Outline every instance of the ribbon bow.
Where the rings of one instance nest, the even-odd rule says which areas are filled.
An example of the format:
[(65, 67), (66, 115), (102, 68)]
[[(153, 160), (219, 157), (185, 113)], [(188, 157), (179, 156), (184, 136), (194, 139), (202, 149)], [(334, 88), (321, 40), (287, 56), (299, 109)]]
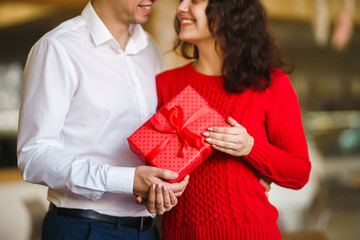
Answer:
[(176, 135), (182, 140), (183, 145), (179, 154), (180, 157), (184, 158), (187, 147), (190, 146), (197, 148), (204, 146), (201, 136), (198, 135), (190, 131), (187, 127), (188, 126), (195, 121), (200, 118), (208, 112), (207, 106), (203, 107), (196, 112), (184, 123), (184, 113), (182, 107), (177, 105), (169, 110), (165, 107), (161, 108), (160, 112), (169, 122), (171, 127), (161, 123), (154, 117), (150, 119), (150, 122), (155, 129), (161, 132), (166, 133), (172, 133), (172, 135), (155, 148), (148, 154), (147, 153), (146, 159), (151, 160), (155, 158), (167, 145)]

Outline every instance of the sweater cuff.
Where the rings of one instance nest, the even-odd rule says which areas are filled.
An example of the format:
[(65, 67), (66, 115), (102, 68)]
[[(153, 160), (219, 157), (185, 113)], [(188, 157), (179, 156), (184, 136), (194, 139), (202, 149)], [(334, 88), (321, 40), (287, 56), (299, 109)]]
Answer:
[(109, 191), (110, 192), (118, 194), (118, 193), (129, 194), (133, 194), (133, 186), (134, 182), (135, 168), (123, 167), (113, 167), (109, 169), (107, 180), (107, 183)]
[(269, 145), (269, 142), (265, 140), (259, 138), (255, 138), (254, 136), (254, 145), (251, 151), (248, 155), (242, 157), (244, 159), (254, 167), (259, 170), (263, 168), (264, 164), (262, 163), (268, 159), (269, 159), (268, 153), (269, 153), (268, 149)]

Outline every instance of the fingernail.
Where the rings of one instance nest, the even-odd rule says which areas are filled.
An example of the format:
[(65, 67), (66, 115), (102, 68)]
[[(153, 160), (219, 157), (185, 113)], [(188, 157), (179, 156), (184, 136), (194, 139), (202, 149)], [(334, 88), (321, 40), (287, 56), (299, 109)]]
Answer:
[(156, 187), (154, 183), (152, 186), (152, 190), (155, 190)]
[(204, 132), (203, 135), (203, 136), (208, 137), (210, 134), (208, 132)]
[(172, 190), (170, 190), (169, 193), (170, 195), (174, 194)]
[(178, 174), (174, 172), (173, 172), (171, 176), (172, 176), (173, 180), (174, 179), (178, 178)]
[(209, 131), (213, 131), (213, 128), (211, 127), (208, 128)]
[(161, 189), (162, 188), (161, 184), (159, 184), (157, 185), (158, 189)]
[(163, 186), (163, 190), (166, 192), (167, 191), (167, 187), (165, 186)]
[(206, 141), (210, 143), (212, 142), (212, 139), (210, 138), (206, 138)]

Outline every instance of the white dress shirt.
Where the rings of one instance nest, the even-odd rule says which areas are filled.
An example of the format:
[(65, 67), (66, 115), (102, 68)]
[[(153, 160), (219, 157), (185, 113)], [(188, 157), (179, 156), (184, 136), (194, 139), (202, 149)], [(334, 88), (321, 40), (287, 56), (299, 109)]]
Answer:
[(155, 77), (161, 70), (162, 62), (157, 46), (149, 35), (138, 25), (131, 25), (130, 30), (131, 35), (124, 52), (97, 15), (90, 2), (80, 15), (63, 23), (45, 35), (34, 45), (29, 54), (24, 72), (23, 94), (20, 112), (18, 139), (18, 165), (23, 177), (26, 181), (49, 186), (48, 199), (59, 207), (92, 209), (101, 213), (117, 216), (143, 216), (150, 215), (144, 206), (133, 203), (133, 186), (135, 167), (143, 164), (128, 148), (127, 138), (151, 116), (155, 113), (157, 104)]

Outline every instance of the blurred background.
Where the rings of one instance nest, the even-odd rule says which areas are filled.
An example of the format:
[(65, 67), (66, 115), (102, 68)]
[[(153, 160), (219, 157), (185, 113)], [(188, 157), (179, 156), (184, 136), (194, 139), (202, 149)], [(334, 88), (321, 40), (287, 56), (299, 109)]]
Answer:
[[(279, 223), (284, 239), (349, 240), (360, 240), (360, 0), (262, 0), (271, 20), (270, 27), (282, 50), (284, 56), (295, 64), (295, 70), (290, 76), (299, 98), (302, 110), (302, 115), (313, 167), (309, 183), (303, 189), (296, 191), (282, 188), (273, 184), (269, 199), (279, 210)], [(23, 182), (16, 167), (16, 142), (18, 115), (22, 81), (22, 73), (28, 52), (33, 44), (45, 33), (63, 21), (80, 14), (87, 1), (83, 0), (0, 0), (0, 240), (31, 240), (40, 239), (41, 222), (48, 205), (45, 187)], [(163, 55), (164, 67), (168, 69), (183, 65), (186, 61), (171, 51), (174, 36), (173, 23), (178, 0), (164, 0), (154, 6), (150, 20), (144, 27), (155, 39)]]

